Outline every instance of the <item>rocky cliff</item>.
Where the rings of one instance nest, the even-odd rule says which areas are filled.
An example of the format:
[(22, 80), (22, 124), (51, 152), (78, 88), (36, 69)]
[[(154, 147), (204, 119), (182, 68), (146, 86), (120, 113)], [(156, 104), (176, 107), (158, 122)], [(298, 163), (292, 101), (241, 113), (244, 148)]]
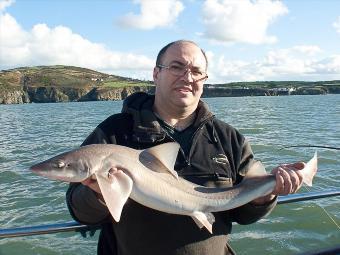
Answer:
[(10, 90), (0, 91), (0, 104), (10, 104), (33, 103), (67, 102), (86, 101), (97, 101), (116, 100), (120, 100), (125, 99), (129, 95), (133, 93), (138, 91), (142, 91), (150, 93), (154, 93), (154, 86), (138, 86), (122, 88), (86, 88), (52, 87), (31, 87), (27, 86), (25, 87), (20, 87)]

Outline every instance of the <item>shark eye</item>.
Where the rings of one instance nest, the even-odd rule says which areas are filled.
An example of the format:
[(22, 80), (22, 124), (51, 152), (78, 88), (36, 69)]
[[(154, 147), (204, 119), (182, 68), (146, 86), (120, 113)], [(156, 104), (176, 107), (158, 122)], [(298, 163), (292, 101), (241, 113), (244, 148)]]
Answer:
[(63, 168), (65, 165), (65, 163), (61, 161), (57, 163), (58, 168)]

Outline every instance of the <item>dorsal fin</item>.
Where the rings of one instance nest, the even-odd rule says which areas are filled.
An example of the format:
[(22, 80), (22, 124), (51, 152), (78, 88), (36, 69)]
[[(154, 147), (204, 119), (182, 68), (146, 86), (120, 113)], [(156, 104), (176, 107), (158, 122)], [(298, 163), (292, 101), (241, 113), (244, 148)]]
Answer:
[(179, 149), (180, 148), (179, 144), (174, 142), (169, 142), (171, 143), (166, 143), (159, 145), (143, 150), (140, 154), (139, 159), (142, 164), (148, 168), (156, 172), (167, 173), (171, 173), (178, 180), (178, 175), (174, 168)]

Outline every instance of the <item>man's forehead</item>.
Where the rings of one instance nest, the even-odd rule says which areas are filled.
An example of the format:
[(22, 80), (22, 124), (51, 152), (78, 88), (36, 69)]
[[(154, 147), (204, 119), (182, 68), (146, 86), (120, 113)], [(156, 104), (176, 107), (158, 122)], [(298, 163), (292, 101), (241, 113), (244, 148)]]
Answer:
[(182, 42), (173, 45), (169, 47), (165, 54), (164, 59), (164, 61), (168, 63), (175, 62), (186, 64), (190, 63), (191, 65), (199, 67), (205, 67), (206, 65), (206, 60), (201, 49), (196, 45), (192, 43), (186, 42)]

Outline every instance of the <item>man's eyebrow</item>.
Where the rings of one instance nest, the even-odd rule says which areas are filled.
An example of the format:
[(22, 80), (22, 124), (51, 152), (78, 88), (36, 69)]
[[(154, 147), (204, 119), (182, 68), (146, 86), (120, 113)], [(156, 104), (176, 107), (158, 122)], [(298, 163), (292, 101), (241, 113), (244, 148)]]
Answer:
[(177, 64), (183, 66), (187, 66), (187, 64), (176, 60), (172, 61), (171, 60), (170, 64)]
[[(187, 63), (184, 63), (180, 61), (174, 60), (175, 61), (171, 61), (169, 65), (176, 64), (177, 64), (184, 67), (188, 65)], [(205, 69), (199, 66), (192, 66), (193, 69), (198, 70), (203, 70)]]

